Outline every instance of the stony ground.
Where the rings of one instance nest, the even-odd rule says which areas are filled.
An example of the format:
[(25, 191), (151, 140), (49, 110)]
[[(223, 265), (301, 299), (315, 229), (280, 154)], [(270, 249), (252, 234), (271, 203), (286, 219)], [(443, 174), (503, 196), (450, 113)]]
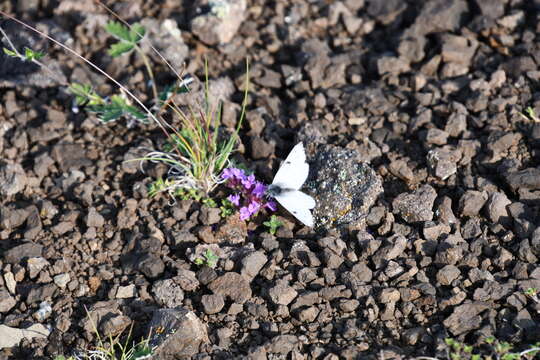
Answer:
[[(126, 21), (142, 21), (150, 31), (149, 38), (173, 65), (200, 76), (206, 56), (214, 90), (224, 101), (224, 125), (233, 128), (239, 115), (246, 57), (250, 57), (252, 86), (238, 159), (256, 170), (257, 176), (269, 183), (280, 162), (299, 139), (306, 143), (313, 172), (306, 188), (319, 200), (315, 213), (319, 230), (303, 228), (281, 209), (284, 226), (271, 236), (263, 225), (264, 216), (246, 224), (234, 216), (222, 220), (218, 210), (187, 200), (169, 206), (166, 196), (149, 199), (146, 186), (166, 170), (156, 166), (143, 175), (136, 164), (124, 161), (139, 156), (141, 147), (154, 148), (165, 141), (161, 132), (151, 125), (128, 127), (124, 121), (104, 126), (83, 111), (75, 114), (62, 81), (92, 82), (103, 95), (115, 88), (84, 65), (52, 46), (45, 60), (59, 75), (52, 79), (38, 68), (4, 56), (0, 57), (0, 120), (0, 346), (1, 359), (40, 359), (84, 349), (96, 343), (90, 318), (95, 319), (101, 334), (118, 334), (132, 326), (135, 340), (145, 336), (149, 327), (159, 330), (154, 340), (163, 359), (172, 359), (171, 352), (198, 359), (242, 358), (261, 359), (382, 359), (445, 355), (447, 336), (473, 345), (490, 335), (521, 349), (540, 340), (539, 322), (540, 300), (529, 289), (540, 289), (540, 119), (521, 115), (530, 106), (540, 115), (540, 0), (383, 0), (303, 1), (226, 0), (225, 16), (201, 1), (130, 1), (109, 3)], [(145, 88), (142, 62), (133, 56), (113, 60), (105, 53), (110, 40), (101, 27), (110, 17), (91, 1), (18, 0), (1, 2), (0, 7), (35, 25), (72, 47), (134, 90)], [(5, 22), (1, 25), (19, 43), (46, 50), (49, 44), (37, 38), (20, 35), (21, 27)], [(222, 257), (214, 268), (193, 264), (194, 254), (210, 246)], [(157, 79), (166, 84), (174, 79), (155, 57)]]

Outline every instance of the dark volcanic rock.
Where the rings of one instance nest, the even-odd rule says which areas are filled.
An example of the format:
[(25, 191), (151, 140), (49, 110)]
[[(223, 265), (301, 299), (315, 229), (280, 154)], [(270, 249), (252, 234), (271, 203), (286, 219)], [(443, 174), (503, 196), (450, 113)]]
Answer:
[(481, 313), (486, 310), (491, 308), (490, 304), (483, 302), (473, 302), (457, 306), (451, 315), (445, 319), (443, 323), (446, 328), (455, 336), (471, 331), (471, 330), (480, 328), (482, 320)]
[(319, 147), (311, 166), (310, 173), (306, 186), (315, 197), (317, 204), (313, 212), (316, 225), (328, 228), (330, 227), (348, 224), (360, 224), (367, 215), (370, 208), (383, 190), (381, 179), (368, 164), (361, 162), (360, 155), (355, 151), (328, 145)]
[(395, 214), (399, 214), (403, 219), (409, 223), (412, 223), (426, 221), (431, 221), (433, 218), (433, 204), (437, 196), (435, 189), (429, 185), (425, 185), (411, 193), (404, 193), (395, 198), (392, 203), (393, 209)]
[(219, 277), (208, 285), (208, 288), (215, 293), (229, 298), (233, 301), (237, 303), (242, 304), (251, 298), (252, 292), (248, 281), (241, 275), (237, 273), (233, 272), (228, 272), (223, 275)]
[(27, 178), (23, 168), (20, 164), (0, 164), (0, 195), (5, 196), (9, 196), (14, 195), (22, 191), (25, 187), (27, 182)]
[[(162, 360), (174, 358), (188, 358), (198, 353), (200, 345), (209, 341), (206, 327), (194, 313), (184, 308), (178, 308), (174, 309), (161, 309), (154, 312), (153, 317), (148, 326), (148, 333), (152, 335), (149, 340), (149, 346), (155, 348), (153, 358)], [(155, 329), (161, 329), (164, 331), (156, 332)]]
[(517, 191), (519, 189), (540, 189), (540, 168), (528, 168), (523, 170), (506, 174), (504, 176), (506, 181), (513, 191)]
[(206, 314), (215, 314), (220, 312), (223, 308), (225, 304), (223, 296), (219, 294), (213, 294), (211, 295), (203, 295), (201, 299), (201, 303)]
[(3, 255), (3, 260), (7, 263), (14, 264), (19, 264), (22, 260), (33, 257), (41, 257), (42, 255), (43, 246), (41, 245), (30, 242), (28, 242), (17, 246), (7, 251)]

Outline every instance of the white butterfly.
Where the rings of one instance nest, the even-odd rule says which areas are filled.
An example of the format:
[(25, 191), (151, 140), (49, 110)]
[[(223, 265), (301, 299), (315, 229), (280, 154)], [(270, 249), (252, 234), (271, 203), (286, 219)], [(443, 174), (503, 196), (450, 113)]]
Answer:
[(273, 180), (272, 184), (268, 187), (267, 194), (274, 198), (288, 211), (306, 226), (313, 227), (314, 222), (310, 209), (314, 208), (316, 204), (314, 199), (310, 196), (298, 190), (302, 187), (309, 174), (309, 166), (306, 161), (306, 157), (303, 145), (300, 141), (291, 151), (277, 172)]

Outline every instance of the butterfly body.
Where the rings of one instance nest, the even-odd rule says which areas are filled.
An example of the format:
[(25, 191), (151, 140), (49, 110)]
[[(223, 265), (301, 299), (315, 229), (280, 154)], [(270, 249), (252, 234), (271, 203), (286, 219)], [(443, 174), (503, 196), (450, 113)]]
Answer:
[(302, 143), (298, 143), (291, 151), (276, 174), (272, 183), (267, 190), (267, 194), (275, 199), (288, 211), (306, 226), (312, 227), (314, 223), (312, 214), (310, 210), (314, 208), (316, 204), (314, 199), (310, 196), (300, 191), (300, 189), (308, 177), (309, 171), (309, 166), (306, 161), (305, 151)]

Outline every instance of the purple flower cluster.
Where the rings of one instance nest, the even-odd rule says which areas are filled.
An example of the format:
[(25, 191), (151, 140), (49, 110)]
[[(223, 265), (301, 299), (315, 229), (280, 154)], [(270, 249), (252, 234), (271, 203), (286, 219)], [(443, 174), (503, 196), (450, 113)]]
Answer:
[(265, 184), (256, 180), (254, 175), (246, 175), (243, 170), (236, 168), (227, 168), (222, 172), (221, 176), (227, 186), (236, 192), (226, 198), (233, 204), (240, 208), (240, 218), (243, 220), (247, 220), (252, 216), (257, 214), (259, 210), (265, 208), (275, 212), (277, 208), (276, 203), (265, 198), (265, 194), (267, 187)]

